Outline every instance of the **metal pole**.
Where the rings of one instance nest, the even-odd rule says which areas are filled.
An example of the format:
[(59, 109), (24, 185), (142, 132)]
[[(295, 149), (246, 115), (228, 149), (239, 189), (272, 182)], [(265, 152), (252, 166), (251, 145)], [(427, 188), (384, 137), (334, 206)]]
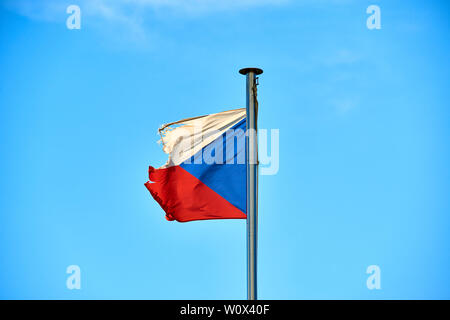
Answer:
[(239, 71), (241, 74), (246, 75), (246, 112), (247, 116), (246, 120), (247, 128), (246, 143), (247, 165), (247, 300), (257, 300), (257, 242), (258, 220), (258, 206), (257, 202), (258, 196), (258, 162), (257, 152), (257, 123), (256, 76), (262, 74), (263, 70), (256, 68), (244, 68)]

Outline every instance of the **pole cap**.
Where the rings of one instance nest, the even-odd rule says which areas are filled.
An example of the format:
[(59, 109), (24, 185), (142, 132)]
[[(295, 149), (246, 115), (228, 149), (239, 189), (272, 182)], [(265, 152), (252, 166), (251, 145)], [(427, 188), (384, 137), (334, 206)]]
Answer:
[(245, 75), (249, 73), (250, 72), (254, 72), (256, 76), (257, 75), (262, 74), (263, 72), (263, 70), (258, 68), (242, 68), (244, 69), (240, 69), (239, 72), (240, 74)]

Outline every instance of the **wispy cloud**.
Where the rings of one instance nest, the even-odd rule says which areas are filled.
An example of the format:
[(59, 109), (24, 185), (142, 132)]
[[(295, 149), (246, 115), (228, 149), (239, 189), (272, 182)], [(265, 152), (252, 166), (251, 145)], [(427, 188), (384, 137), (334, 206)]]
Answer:
[(121, 2), (130, 5), (130, 4), (137, 5), (144, 7), (161, 8), (170, 8), (174, 10), (188, 12), (205, 12), (225, 10), (229, 10), (266, 5), (277, 5), (286, 3), (289, 0), (126, 0)]
[(340, 49), (333, 53), (333, 55), (330, 55), (325, 58), (324, 59), (324, 63), (327, 65), (340, 65), (345, 64), (343, 65), (352, 64), (361, 61), (361, 57), (354, 51), (346, 49)]
[(289, 2), (289, 0), (73, 0), (69, 1), (65, 0), (3, 0), (1, 4), (23, 15), (34, 19), (45, 20), (57, 20), (59, 15), (63, 12), (68, 5), (73, 4), (80, 6), (84, 14), (100, 16), (106, 19), (115, 20), (122, 20), (131, 18), (144, 13), (148, 10), (160, 10), (165, 9), (184, 14), (203, 14), (220, 11), (225, 11), (272, 5), (279, 5)]
[(0, 5), (21, 15), (30, 18), (34, 20), (47, 21), (53, 21), (55, 22), (60, 20), (65, 17), (60, 13), (65, 13), (65, 10), (68, 5), (63, 3), (63, 1), (56, 1), (52, 0), (44, 1), (22, 0), (4, 0)]
[(148, 16), (157, 13), (160, 18), (164, 13), (175, 14), (179, 17), (195, 17), (220, 12), (245, 9), (264, 6), (279, 5), (289, 2), (291, 0), (2, 0), (0, 5), (19, 14), (34, 20), (52, 22), (63, 22), (67, 17), (66, 8), (73, 3), (81, 8), (82, 18), (82, 26), (86, 24), (99, 27), (103, 33), (105, 29), (114, 29), (113, 33), (125, 33), (128, 40), (145, 43), (152, 31), (145, 28), (144, 21), (148, 20)]
[(359, 99), (355, 97), (347, 97), (349, 98), (336, 99), (332, 99), (331, 102), (335, 109), (339, 114), (344, 114), (349, 112), (357, 107), (359, 103)]

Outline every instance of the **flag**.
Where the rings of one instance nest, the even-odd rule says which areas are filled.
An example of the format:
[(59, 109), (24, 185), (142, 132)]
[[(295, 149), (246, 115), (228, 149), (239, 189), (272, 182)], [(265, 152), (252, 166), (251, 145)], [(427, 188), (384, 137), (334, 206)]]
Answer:
[(159, 129), (163, 151), (169, 155), (167, 163), (159, 168), (149, 167), (149, 181), (144, 184), (165, 212), (167, 220), (183, 222), (197, 220), (220, 219), (246, 219), (246, 138), (246, 109), (242, 108), (178, 121), (164, 125)]

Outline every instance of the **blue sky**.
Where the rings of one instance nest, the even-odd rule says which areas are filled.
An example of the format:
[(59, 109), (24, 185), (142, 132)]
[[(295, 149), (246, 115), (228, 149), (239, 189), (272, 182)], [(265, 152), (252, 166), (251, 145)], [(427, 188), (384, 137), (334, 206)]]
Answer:
[[(181, 223), (165, 221), (163, 211), (144, 188), (148, 165), (160, 166), (167, 160), (158, 143), (157, 128), (165, 122), (245, 106), (245, 82), (237, 70), (250, 65), (265, 69), (259, 83), (260, 127), (280, 129), (280, 170), (276, 176), (260, 176), (259, 215), (259, 298), (266, 299), (411, 299), (450, 298), (450, 210), (449, 89), (449, 4), (445, 1), (250, 1), (174, 1), (169, 4), (157, 0), (105, 1), (0, 1), (0, 176), (0, 299), (246, 299), (246, 261), (245, 220), (227, 220)], [(67, 30), (65, 8), (72, 3), (81, 7), (81, 30)], [(373, 3), (381, 6), (381, 30), (366, 29), (366, 8)], [(66, 268), (70, 265), (81, 266), (81, 290), (66, 289)], [(370, 264), (381, 267), (381, 290), (368, 290), (366, 269)]]

